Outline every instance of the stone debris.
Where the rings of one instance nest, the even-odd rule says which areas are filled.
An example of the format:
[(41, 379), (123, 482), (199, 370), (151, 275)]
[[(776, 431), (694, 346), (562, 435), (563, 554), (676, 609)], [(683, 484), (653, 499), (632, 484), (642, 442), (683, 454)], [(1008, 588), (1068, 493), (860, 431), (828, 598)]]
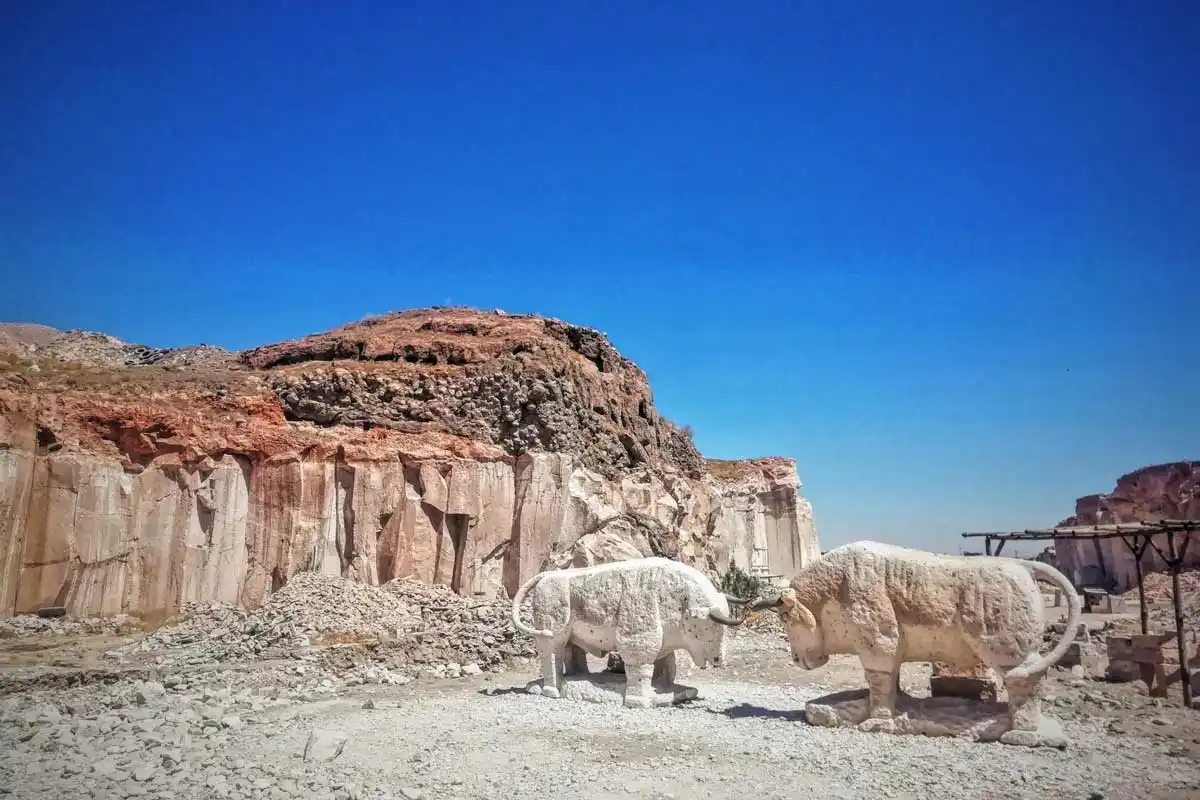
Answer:
[[(1148, 620), (1152, 631), (1170, 631), (1175, 629), (1172, 595), (1172, 582), (1170, 574), (1165, 572), (1152, 572), (1144, 577), (1144, 587), (1148, 609)], [(1200, 572), (1194, 569), (1180, 574), (1181, 604), (1187, 628), (1200, 629)], [(1122, 621), (1121, 628), (1131, 630), (1139, 625), (1136, 619), (1139, 595), (1136, 586), (1121, 596), (1134, 619)]]
[(768, 610), (763, 611), (750, 612), (742, 626), (746, 629), (761, 632), (777, 633), (784, 636), (784, 630), (778, 614), (774, 611)]
[(396, 673), (383, 666), (371, 664), (372, 665), (360, 665), (349, 673), (342, 676), (346, 686), (363, 685), (404, 685), (412, 681), (411, 677)]
[(48, 358), (95, 367), (162, 366), (183, 367), (231, 360), (235, 354), (223, 348), (206, 344), (173, 348), (157, 348), (135, 343), (130, 343), (109, 335), (89, 331), (71, 330), (58, 333), (49, 341), (40, 345), (27, 346), (23, 355), (28, 358), (43, 359)]
[(387, 631), (409, 631), (416, 623), (414, 616), (396, 595), (355, 581), (308, 572), (302, 572), (295, 575), (259, 609), (249, 612), (230, 605), (204, 604), (187, 606), (181, 621), (153, 632), (140, 641), (119, 650), (124, 655), (148, 651), (159, 655), (163, 663), (186, 661), (192, 663), (237, 661), (255, 657), (289, 657), (319, 641), (375, 637)]
[(43, 635), (70, 636), (105, 634), (113, 635), (131, 632), (138, 627), (138, 620), (124, 614), (100, 618), (43, 617), (36, 614), (22, 614), (0, 621), (0, 638)]
[(498, 668), (511, 658), (533, 658), (537, 653), (532, 639), (517, 632), (511, 622), (511, 603), (508, 599), (481, 600), (460, 596), (445, 586), (424, 584), (414, 580), (397, 579), (380, 587), (386, 592), (398, 598), (421, 619), (420, 630), (403, 634), (390, 644), (395, 654), (401, 656), (401, 663), (431, 665), (441, 665), (445, 677), (458, 677)]
[(342, 732), (315, 729), (309, 733), (302, 755), (303, 761), (330, 761), (340, 756), (347, 745), (348, 737)]
[[(327, 798), (370, 800), (441, 798), (647, 797), (778, 798), (802, 795), (845, 799), (951, 797), (976, 800), (996, 797), (995, 786), (1014, 787), (1013, 798), (1082, 797), (1100, 786), (1107, 797), (1168, 797), (1167, 792), (1194, 786), (1197, 730), (1191, 712), (1135, 694), (1131, 687), (1086, 681), (1087, 693), (1106, 692), (1107, 707), (1097, 706), (1064, 677), (1051, 680), (1048, 701), (1074, 737), (1069, 757), (982, 746), (949, 737), (896, 737), (826, 729), (802, 722), (804, 704), (830, 691), (862, 686), (861, 668), (853, 660), (835, 660), (823, 673), (821, 686), (805, 683), (813, 675), (792, 669), (777, 639), (759, 633), (735, 638), (735, 670), (753, 674), (707, 673), (705, 691), (689, 710), (634, 713), (601, 705), (558, 702), (507, 691), (523, 674), (502, 676), (492, 697), (481, 698), (473, 688), (422, 691), (418, 684), (398, 689), (371, 687), (329, 694), (311, 689), (311, 682), (328, 680), (315, 663), (296, 663), (285, 669), (194, 671), (151, 680), (88, 684), (61, 690), (34, 690), (0, 697), (0, 795), (41, 800), (63, 798)], [(804, 766), (783, 784), (768, 778), (780, 762), (781, 736), (786, 736), (786, 754)], [(269, 674), (269, 686), (245, 685), (251, 672)], [(302, 666), (304, 685), (288, 684)]]
[[(306, 572), (295, 575), (259, 609), (251, 612), (220, 604), (189, 605), (183, 618), (111, 653), (112, 657), (125, 661), (150, 658), (157, 667), (220, 665), (263, 659), (316, 659), (320, 669), (348, 684), (403, 685), (416, 673), (441, 678), (471, 676), (503, 667), (509, 660), (536, 656), (533, 642), (512, 627), (509, 600), (478, 600), (461, 596), (448, 589), (401, 578), (377, 588), (346, 579)], [(309, 676), (316, 665), (299, 664), (299, 675)]]

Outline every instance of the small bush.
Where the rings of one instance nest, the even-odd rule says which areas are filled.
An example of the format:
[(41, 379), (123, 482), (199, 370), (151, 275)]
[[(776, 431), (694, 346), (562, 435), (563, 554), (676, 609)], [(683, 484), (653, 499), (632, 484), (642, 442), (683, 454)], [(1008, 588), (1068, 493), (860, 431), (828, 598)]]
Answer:
[(745, 599), (750, 600), (759, 599), (763, 587), (761, 581), (757, 578), (748, 574), (735, 565), (731, 565), (728, 571), (721, 577), (718, 588), (726, 594)]

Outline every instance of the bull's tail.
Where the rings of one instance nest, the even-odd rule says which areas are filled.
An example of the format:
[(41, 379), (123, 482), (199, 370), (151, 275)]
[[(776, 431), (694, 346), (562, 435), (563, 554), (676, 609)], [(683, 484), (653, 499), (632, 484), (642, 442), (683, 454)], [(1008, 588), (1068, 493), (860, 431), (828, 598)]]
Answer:
[(1058, 570), (1045, 563), (1034, 561), (1022, 561), (1028, 567), (1036, 578), (1040, 577), (1060, 588), (1066, 596), (1068, 604), (1068, 617), (1064, 634), (1054, 648), (1028, 665), (1021, 665), (1008, 674), (1016, 677), (1041, 675), (1062, 658), (1077, 636), (1082, 610), (1080, 599), (1074, 587), (1066, 577)]
[(549, 630), (536, 630), (525, 625), (520, 619), (519, 613), (521, 604), (528, 592), (546, 573), (540, 572), (531, 577), (519, 588), (512, 601), (511, 616), (514, 627), (519, 631), (527, 635), (538, 637), (553, 637), (553, 632)]

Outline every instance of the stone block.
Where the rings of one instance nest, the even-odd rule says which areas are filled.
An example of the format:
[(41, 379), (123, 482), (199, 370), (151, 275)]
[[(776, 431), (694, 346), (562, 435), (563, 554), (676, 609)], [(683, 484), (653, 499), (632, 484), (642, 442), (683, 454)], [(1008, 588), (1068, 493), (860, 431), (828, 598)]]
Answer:
[(1138, 679), (1139, 673), (1137, 666), (1132, 660), (1114, 660), (1110, 659), (1105, 672), (1105, 679), (1112, 682), (1120, 683), (1131, 682)]
[(1130, 635), (1111, 635), (1106, 638), (1105, 643), (1108, 656), (1110, 660), (1118, 661), (1132, 661), (1133, 657), (1133, 637)]
[(999, 690), (995, 683), (986, 679), (952, 676), (931, 678), (931, 694), (935, 697), (946, 697), (966, 699), (980, 701), (997, 701)]
[(1081, 664), (1082, 658), (1083, 645), (1078, 642), (1074, 642), (1068, 648), (1056, 666), (1063, 668), (1069, 668)]
[(1086, 677), (1096, 680), (1105, 679), (1109, 662), (1104, 653), (1094, 646), (1083, 646), (1081, 650), (1079, 664), (1082, 668)]
[(931, 696), (936, 697), (952, 697), (978, 701), (995, 702), (1003, 699), (1003, 688), (994, 671), (980, 664), (965, 670), (956, 669), (942, 663), (934, 663), (931, 681)]

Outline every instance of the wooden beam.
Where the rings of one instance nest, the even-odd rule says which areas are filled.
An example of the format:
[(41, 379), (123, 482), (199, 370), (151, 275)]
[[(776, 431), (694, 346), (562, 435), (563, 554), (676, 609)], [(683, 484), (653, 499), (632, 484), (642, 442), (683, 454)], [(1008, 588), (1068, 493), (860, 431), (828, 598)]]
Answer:
[(1161, 534), (1169, 531), (1180, 532), (1200, 532), (1200, 520), (1163, 520), (1165, 521), (1110, 524), (1086, 526), (1066, 526), (1048, 529), (1016, 531), (967, 532), (960, 535), (965, 538), (991, 538), (997, 540), (1040, 540), (1096, 538), (1110, 538), (1136, 534)]

